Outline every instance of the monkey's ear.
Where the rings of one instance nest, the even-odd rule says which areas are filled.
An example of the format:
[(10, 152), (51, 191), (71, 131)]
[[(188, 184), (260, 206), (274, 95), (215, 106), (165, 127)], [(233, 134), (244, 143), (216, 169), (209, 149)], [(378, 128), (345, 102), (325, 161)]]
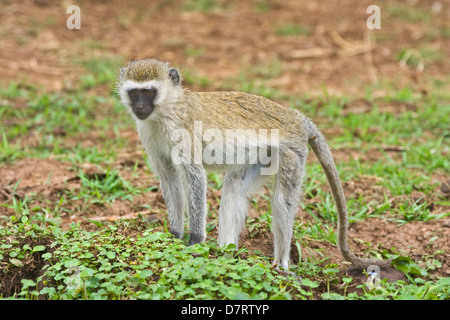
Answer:
[(181, 81), (180, 76), (178, 72), (175, 68), (170, 68), (169, 71), (169, 77), (174, 85), (179, 85)]
[(125, 67), (121, 67), (120, 70), (120, 77), (123, 78), (125, 71)]

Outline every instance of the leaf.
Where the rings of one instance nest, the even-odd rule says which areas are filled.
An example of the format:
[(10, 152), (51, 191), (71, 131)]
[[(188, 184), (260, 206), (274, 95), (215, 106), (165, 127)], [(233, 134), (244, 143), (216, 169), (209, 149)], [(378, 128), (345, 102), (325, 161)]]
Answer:
[(345, 300), (345, 297), (339, 294), (335, 293), (330, 293), (326, 292), (321, 295), (322, 299), (327, 300)]
[(129, 273), (128, 273), (124, 271), (121, 272), (116, 274), (116, 281), (118, 281), (119, 282), (124, 280), (129, 277)]
[(153, 271), (151, 270), (144, 270), (138, 273), (140, 278), (145, 278), (149, 277), (153, 275)]
[(115, 259), (116, 255), (114, 251), (108, 251), (106, 254), (106, 256), (109, 257), (107, 258), (111, 260)]
[(334, 275), (339, 272), (339, 269), (337, 268), (326, 268), (328, 269), (324, 269), (323, 272), (324, 273), (330, 275)]
[(306, 278), (301, 280), (302, 284), (303, 285), (311, 288), (315, 288), (319, 287), (319, 285), (316, 281), (312, 281)]
[(426, 271), (421, 269), (416, 263), (414, 263), (410, 257), (407, 257), (398, 255), (393, 259), (393, 263), (398, 270), (407, 273), (407, 274), (416, 275), (426, 276), (427, 272)]
[(23, 265), (23, 264), (20, 260), (13, 258), (8, 260), (13, 264), (18, 267), (22, 267)]
[(36, 284), (33, 280), (27, 279), (22, 279), (21, 282), (23, 285), (22, 290), (27, 289), (29, 287), (35, 287), (36, 285)]
[(49, 259), (53, 256), (52, 255), (51, 253), (45, 253), (44, 255), (43, 253), (41, 257), (45, 259)]
[(227, 245), (225, 249), (225, 250), (229, 251), (228, 250), (232, 251), (230, 250), (234, 250), (236, 249), (236, 245), (233, 243), (231, 243)]
[(42, 245), (36, 245), (38, 246), (33, 247), (33, 252), (45, 251), (46, 250), (46, 246)]
[(351, 283), (353, 279), (352, 277), (344, 277), (343, 276), (342, 281), (346, 283)]
[(103, 227), (103, 224), (99, 221), (92, 220), (86, 217), (84, 217), (84, 218), (98, 227)]
[(275, 295), (270, 297), (270, 300), (290, 300), (291, 298), (290, 294), (288, 293), (287, 293), (283, 295), (279, 294), (281, 295)]

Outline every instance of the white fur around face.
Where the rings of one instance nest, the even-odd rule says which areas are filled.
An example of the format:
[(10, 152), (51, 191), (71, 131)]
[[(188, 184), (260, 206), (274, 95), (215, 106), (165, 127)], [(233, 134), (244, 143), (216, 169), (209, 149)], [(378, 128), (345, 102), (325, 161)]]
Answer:
[(142, 82), (138, 82), (131, 80), (126, 80), (120, 87), (119, 93), (123, 103), (129, 106), (130, 102), (127, 91), (134, 89), (157, 89), (157, 94), (155, 98), (154, 104), (157, 105), (163, 103), (167, 94), (167, 89), (168, 85), (164, 83), (160, 80), (153, 80)]

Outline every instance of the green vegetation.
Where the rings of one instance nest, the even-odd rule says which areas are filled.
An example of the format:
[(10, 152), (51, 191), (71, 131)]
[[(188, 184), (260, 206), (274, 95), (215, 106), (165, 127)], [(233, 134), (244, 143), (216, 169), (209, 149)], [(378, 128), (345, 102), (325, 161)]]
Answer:
[(394, 3), (388, 7), (388, 12), (389, 16), (395, 19), (398, 19), (405, 22), (413, 22), (411, 23), (426, 22), (431, 19), (432, 15), (431, 11), (415, 6), (403, 3)]
[[(385, 282), (372, 288), (364, 284), (358, 286), (362, 293), (336, 293), (329, 289), (337, 285), (347, 287), (353, 282), (351, 277), (340, 278), (335, 264), (319, 268), (315, 262), (309, 262), (293, 267), (293, 272), (303, 275), (301, 279), (293, 275), (278, 274), (271, 266), (267, 258), (248, 254), (246, 249), (234, 250), (233, 246), (218, 249), (215, 244), (209, 242), (189, 247), (174, 239), (167, 233), (155, 232), (139, 217), (135, 220), (121, 221), (89, 231), (82, 230), (79, 225), (73, 223), (67, 231), (47, 224), (36, 216), (27, 220), (23, 214), (19, 221), (11, 218), (0, 231), (0, 257), (4, 273), (13, 272), (24, 267), (30, 259), (40, 256), (43, 272), (37, 279), (22, 279), (22, 286), (17, 298), (36, 299), (40, 296), (49, 299), (254, 299), (312, 299), (316, 288), (322, 285), (328, 287), (320, 298), (329, 299), (449, 299), (450, 278), (442, 278), (435, 281), (426, 281), (416, 276), (426, 276), (427, 269), (420, 268), (408, 258), (392, 255), (400, 269), (410, 276), (412, 283), (398, 282), (394, 284)], [(436, 266), (430, 265), (428, 270)]]
[(183, 9), (187, 11), (195, 11), (208, 12), (214, 10), (222, 10), (227, 8), (230, 6), (224, 4), (220, 1), (216, 0), (186, 0), (183, 4)]
[[(92, 216), (84, 220), (91, 222), (91, 231), (86, 230), (78, 223), (72, 223), (69, 228), (61, 228), (61, 215), (74, 212), (68, 208), (70, 203), (82, 201), (81, 212), (95, 212), (95, 205), (112, 205), (117, 201), (123, 201), (131, 207), (135, 196), (151, 192), (152, 188), (135, 187), (117, 169), (111, 169), (117, 159), (118, 149), (126, 145), (126, 140), (120, 137), (119, 131), (132, 125), (115, 96), (105, 96), (76, 90), (67, 94), (40, 93), (37, 89), (12, 83), (1, 91), (2, 139), (1, 160), (5, 165), (26, 158), (45, 158), (54, 157), (72, 164), (80, 183), (80, 189), (61, 191), (56, 198), (45, 199), (39, 194), (16, 194), (20, 181), (12, 187), (12, 199), (0, 205), (11, 213), (0, 218), (0, 259), (3, 274), (22, 270), (30, 259), (38, 260), (43, 271), (34, 277), (23, 277), (16, 298), (36, 299), (40, 296), (49, 299), (313, 299), (449, 299), (450, 278), (433, 278), (429, 273), (442, 267), (438, 257), (444, 253), (439, 250), (415, 262), (393, 248), (377, 248), (384, 256), (393, 258), (396, 266), (407, 274), (409, 282), (383, 283), (373, 288), (354, 283), (352, 278), (340, 275), (336, 265), (326, 263), (327, 251), (311, 248), (312, 241), (336, 243), (334, 204), (329, 193), (319, 165), (315, 162), (309, 163), (304, 196), (317, 198), (318, 202), (306, 202), (302, 207), (311, 219), (295, 225), (294, 236), (299, 255), (316, 256), (292, 267), (293, 276), (279, 273), (271, 267), (271, 259), (248, 249), (217, 248), (215, 241), (189, 247), (180, 241), (172, 239), (168, 233), (153, 230), (143, 217), (112, 222), (98, 221)], [(320, 128), (340, 128), (339, 134), (330, 136), (329, 140), (334, 149), (352, 150), (365, 154), (391, 146), (399, 147), (399, 157), (392, 158), (386, 151), (378, 160), (353, 159), (347, 162), (337, 162), (344, 183), (368, 176), (377, 177), (376, 184), (386, 193), (375, 199), (354, 195), (348, 201), (351, 222), (378, 217), (400, 224), (442, 218), (450, 213), (432, 214), (430, 205), (449, 205), (445, 200), (429, 197), (438, 185), (430, 182), (430, 174), (449, 172), (448, 120), (450, 116), (450, 105), (442, 104), (438, 98), (417, 96), (407, 87), (381, 99), (369, 99), (374, 107), (363, 113), (351, 113), (351, 99), (326, 96), (323, 100), (292, 99), (291, 104), (315, 119), (320, 119)], [(246, 226), (251, 238), (271, 231), (270, 201), (267, 197), (267, 207), (258, 208), (258, 202), (252, 201), (253, 208), (262, 213), (256, 218), (249, 218)], [(114, 63), (106, 64), (95, 70), (91, 88), (112, 84)], [(383, 111), (383, 106), (393, 101), (415, 107), (400, 113)], [(103, 147), (83, 147), (81, 140), (88, 132), (104, 143)], [(426, 197), (418, 201), (406, 198), (394, 204), (390, 197), (412, 194), (417, 189)], [(94, 163), (101, 173), (90, 175), (76, 168), (83, 163)], [(273, 61), (267, 71), (267, 78), (276, 77), (281, 71), (279, 63)], [(221, 188), (221, 175), (209, 175), (211, 188)], [(255, 68), (246, 81), (260, 73), (261, 68)], [(254, 90), (258, 94), (270, 95), (261, 87)], [(209, 234), (216, 228), (216, 222), (208, 226)], [(375, 249), (367, 242), (368, 256)], [(287, 99), (283, 93), (274, 92), (278, 98)], [(139, 169), (135, 164), (131, 169), (135, 175)], [(87, 84), (82, 78), (82, 89)], [(88, 69), (94, 67), (86, 63)]]
[(288, 24), (281, 25), (276, 27), (275, 32), (277, 35), (284, 36), (304, 36), (312, 34), (308, 27), (290, 23)]

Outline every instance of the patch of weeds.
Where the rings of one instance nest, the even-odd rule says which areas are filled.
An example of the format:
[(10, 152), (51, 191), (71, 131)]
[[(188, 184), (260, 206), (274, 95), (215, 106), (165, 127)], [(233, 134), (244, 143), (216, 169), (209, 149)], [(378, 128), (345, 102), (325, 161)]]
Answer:
[[(184, 299), (192, 298), (199, 299), (267, 299), (271, 298), (310, 297), (311, 293), (306, 292), (296, 278), (278, 275), (264, 259), (256, 257), (239, 258), (246, 250), (235, 251), (234, 247), (222, 248), (206, 243), (187, 247), (180, 241), (172, 238), (170, 234), (155, 232), (148, 230), (132, 236), (121, 233), (120, 224), (127, 224), (131, 222), (119, 222), (105, 227), (95, 232), (86, 232), (74, 224), (68, 231), (54, 230), (55, 242), (55, 250), (41, 256), (48, 262), (43, 268), (44, 273), (35, 280), (25, 280), (20, 296), (35, 298), (37, 294), (50, 299)], [(42, 284), (38, 292), (35, 286), (38, 282)]]
[(7, 134), (3, 129), (4, 128), (0, 128), (0, 134), (1, 138), (0, 145), (0, 162), (12, 162), (17, 159), (24, 157), (27, 153), (26, 152), (19, 143), (12, 143), (10, 142)]
[(254, 9), (259, 12), (269, 12), (271, 8), (271, 5), (270, 0), (256, 0), (253, 5)]
[[(82, 230), (79, 224), (72, 224), (69, 229), (63, 230), (58, 227), (47, 225), (37, 226), (33, 217), (26, 219), (12, 220), (0, 229), (0, 262), (7, 270), (14, 271), (17, 276), (15, 289), (4, 293), (3, 297), (13, 296), (28, 299), (217, 299), (313, 299), (318, 295), (323, 299), (400, 299), (408, 297), (415, 299), (449, 299), (449, 278), (441, 278), (436, 281), (423, 280), (427, 275), (426, 270), (436, 267), (436, 263), (428, 263), (426, 269), (421, 268), (409, 258), (387, 253), (397, 267), (410, 277), (411, 285), (403, 282), (389, 283), (383, 281), (377, 286), (370, 288), (365, 284), (358, 286), (360, 293), (347, 290), (352, 283), (352, 278), (338, 276), (339, 270), (336, 265), (323, 265), (323, 260), (313, 261), (307, 260), (291, 267), (292, 272), (303, 277), (280, 274), (271, 267), (269, 258), (250, 255), (244, 247), (238, 250), (233, 245), (219, 249), (214, 241), (186, 247), (181, 240), (174, 239), (170, 234), (157, 232), (142, 223), (142, 219), (119, 221), (103, 225), (93, 232)], [(29, 272), (17, 273), (23, 267), (27, 267)]]
[(303, 36), (310, 35), (311, 33), (310, 29), (307, 27), (296, 24), (289, 23), (287, 24), (281, 25), (276, 27), (275, 29), (275, 33), (276, 35), (285, 36)]
[(274, 88), (267, 85), (265, 79), (253, 79), (252, 74), (242, 73), (237, 76), (235, 76), (225, 80), (223, 84), (223, 88), (227, 90), (234, 90), (251, 93), (265, 97), (269, 99), (281, 99), (285, 98), (285, 94), (279, 90)]
[(217, 173), (208, 173), (207, 178), (208, 176), (208, 181), (212, 183), (211, 187), (215, 189), (221, 189), (223, 184), (223, 174)]
[(288, 97), (285, 93), (278, 89), (271, 86), (268, 82), (270, 80), (279, 77), (283, 71), (283, 63), (277, 59), (272, 59), (271, 61), (257, 65), (253, 65), (248, 67), (245, 72), (241, 72), (237, 75), (226, 78), (222, 84), (222, 88), (226, 90), (239, 91), (250, 93), (266, 97), (266, 98), (274, 100), (282, 100), (287, 101)]
[(186, 56), (189, 57), (193, 58), (198, 57), (204, 54), (205, 50), (205, 48), (201, 47), (187, 47), (185, 51)]
[(101, 173), (87, 174), (80, 170), (78, 177), (81, 181), (81, 187), (78, 195), (73, 196), (73, 199), (84, 199), (85, 202), (102, 204), (105, 203), (112, 203), (116, 199), (133, 201), (133, 196), (141, 193), (140, 189), (134, 187), (121, 177), (117, 171), (108, 168), (105, 173)]
[(420, 144), (415, 144), (411, 146), (404, 159), (404, 165), (408, 167), (412, 167), (416, 166), (425, 168), (426, 171), (432, 172), (442, 168), (444, 170), (450, 167), (450, 159), (444, 154), (449, 152), (450, 150), (445, 140), (445, 136), (441, 136), (434, 140), (426, 141)]
[(321, 191), (320, 187), (320, 183), (316, 178), (316, 177), (320, 177), (321, 174), (325, 179), (321, 166), (316, 162), (313, 163), (308, 163), (306, 167), (307, 173), (303, 183), (303, 190), (302, 188), (303, 193), (303, 197), (309, 199), (314, 197), (318, 195)]
[[(39, 223), (38, 215), (31, 214), (35, 208), (29, 210), (24, 200), (23, 202), (14, 204), (17, 215), (10, 216), (6, 223), (2, 223), (0, 230), (0, 264), (1, 268), (0, 277), (0, 297), (4, 297), (17, 296), (25, 288), (33, 291), (22, 296), (26, 298), (37, 297), (37, 292), (33, 288), (29, 289), (29, 283), (34, 282), (42, 273), (42, 269), (45, 264), (42, 254), (51, 251), (51, 230), (53, 226), (48, 226), (44, 223)], [(31, 281), (26, 282), (27, 278)]]
[(186, 11), (195, 11), (208, 12), (214, 10), (220, 10), (229, 9), (231, 5), (226, 5), (223, 1), (217, 0), (186, 0), (183, 5), (183, 9)]
[(92, 163), (101, 165), (110, 164), (116, 159), (117, 153), (114, 149), (100, 148), (96, 146), (94, 147), (85, 147), (81, 144), (77, 144), (76, 146), (71, 149), (70, 153), (67, 154), (67, 161), (69, 161), (73, 164)]
[(397, 59), (401, 65), (404, 65), (416, 68), (419, 70), (423, 70), (426, 64), (430, 64), (442, 61), (443, 58), (442, 53), (440, 50), (429, 47), (423, 47), (418, 49), (404, 49), (400, 51), (397, 55)]
[(25, 98), (28, 96), (28, 92), (33, 92), (37, 89), (31, 86), (11, 81), (10, 81), (7, 86), (1, 86), (0, 89), (0, 95), (2, 98), (1, 105), (5, 104), (5, 100), (2, 99), (4, 99), (8, 100), (9, 99), (22, 98), (20, 97)]
[(317, 211), (313, 210), (308, 206), (304, 206), (303, 209), (312, 217), (313, 221), (306, 223), (296, 223), (294, 226), (294, 232), (298, 238), (308, 237), (306, 238), (322, 241), (327, 241), (334, 244), (336, 243), (336, 234), (333, 230), (333, 224), (328, 222), (324, 222), (324, 220), (318, 217), (320, 217)]
[(266, 63), (257, 65), (252, 67), (249, 72), (249, 75), (258, 79), (271, 79), (279, 77), (282, 74), (283, 70), (283, 63), (278, 59), (274, 59)]
[(187, 85), (194, 86), (198, 86), (202, 88), (205, 88), (209, 86), (211, 82), (212, 81), (205, 76), (201, 76), (199, 75), (195, 72), (189, 69), (184, 69), (183, 72), (183, 83), (184, 81)]
[(429, 21), (431, 19), (432, 15), (430, 10), (425, 10), (417, 6), (414, 6), (402, 3), (395, 3), (388, 7), (388, 14), (393, 18), (412, 23), (425, 22)]
[[(260, 235), (262, 234), (271, 232), (272, 218), (271, 212), (269, 211), (268, 211), (264, 213), (255, 218), (247, 218), (246, 223), (246, 227), (249, 233), (250, 237), (255, 237), (256, 235)], [(257, 206), (256, 202), (254, 205)]]
[[(98, 129), (103, 129), (107, 126), (111, 131), (111, 116), (115, 116), (116, 108), (109, 108), (108, 112), (99, 117), (97, 111), (99, 104), (107, 104), (108, 100), (98, 96), (86, 96), (76, 93), (66, 95), (45, 93), (37, 93), (33, 91), (21, 90), (18, 95), (26, 97), (26, 101), (12, 98), (0, 106), (0, 113), (2, 117), (2, 125), (5, 124), (6, 129), (0, 128), (0, 132), (2, 136), (1, 145), (2, 150), (1, 159), (6, 161), (25, 156), (47, 157), (51, 154), (61, 154), (71, 152), (66, 143), (69, 138)], [(100, 121), (91, 121), (100, 117)]]
[(425, 199), (421, 199), (417, 201), (412, 199), (407, 198), (394, 209), (394, 212), (402, 218), (396, 220), (402, 224), (413, 221), (425, 221), (442, 218), (450, 215), (450, 212), (443, 213), (438, 215), (433, 215), (429, 209), (430, 205)]
[(83, 66), (89, 73), (80, 76), (82, 88), (88, 89), (93, 88), (100, 85), (109, 84), (112, 93), (115, 87), (114, 85), (117, 79), (119, 68), (123, 63), (123, 59), (120, 57), (107, 58), (103, 57), (92, 57), (87, 60), (80, 62)]
[(318, 109), (317, 117), (329, 119), (340, 120), (342, 117), (343, 110), (345, 105), (348, 101), (348, 98), (344, 97), (337, 97), (329, 95), (326, 87), (323, 88), (323, 93), (325, 97), (325, 101), (321, 104), (321, 108)]

